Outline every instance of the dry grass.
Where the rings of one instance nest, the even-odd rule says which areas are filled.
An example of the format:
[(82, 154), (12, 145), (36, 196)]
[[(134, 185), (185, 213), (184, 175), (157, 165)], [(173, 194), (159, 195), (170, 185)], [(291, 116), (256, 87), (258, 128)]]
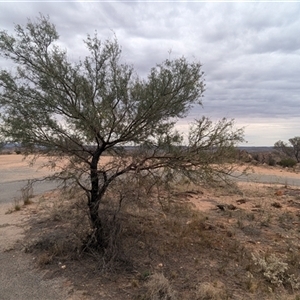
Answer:
[(20, 211), (22, 209), (22, 205), (21, 205), (19, 200), (15, 200), (14, 203), (14, 205), (6, 211), (6, 214), (12, 214), (14, 212)]
[(226, 289), (225, 285), (221, 282), (216, 282), (212, 283), (208, 282), (203, 282), (196, 286), (196, 300), (223, 300), (230, 299), (230, 297)]
[[(37, 263), (57, 275), (62, 274), (70, 278), (77, 288), (86, 290), (92, 299), (113, 299), (216, 299), (280, 299), (299, 300), (298, 278), (300, 274), (300, 259), (299, 228), (300, 216), (299, 189), (277, 185), (251, 183), (234, 186), (229, 189), (222, 187), (212, 189), (202, 186), (179, 186), (166, 198), (163, 206), (152, 199), (143, 198), (140, 205), (129, 201), (117, 216), (117, 220), (113, 218), (115, 211), (102, 208), (102, 213), (106, 215), (107, 229), (113, 229), (112, 240), (118, 243), (112, 243), (112, 255), (108, 257), (85, 250), (86, 238), (90, 234), (85, 204), (79, 194), (71, 195), (49, 194), (40, 199), (38, 206), (39, 213), (32, 218), (31, 229), (28, 233), (28, 250), (38, 257)], [(107, 202), (111, 201), (113, 195), (108, 195)], [(281, 205), (274, 206), (275, 201)], [(277, 258), (272, 260), (273, 254)]]
[(148, 282), (147, 280), (146, 286), (147, 290), (146, 299), (153, 300), (173, 300), (177, 299), (176, 294), (173, 289), (168, 279), (161, 273), (154, 273), (154, 274), (150, 276)]

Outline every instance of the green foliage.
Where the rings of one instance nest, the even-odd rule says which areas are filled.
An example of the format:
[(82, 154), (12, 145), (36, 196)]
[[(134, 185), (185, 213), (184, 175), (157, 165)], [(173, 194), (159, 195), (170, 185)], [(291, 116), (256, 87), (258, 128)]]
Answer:
[(252, 253), (252, 258), (255, 264), (258, 265), (263, 273), (267, 280), (274, 284), (279, 285), (283, 284), (285, 279), (286, 273), (288, 269), (288, 264), (284, 262), (283, 262), (273, 254), (267, 257), (262, 257), (258, 255), (256, 255)]
[[(54, 25), (47, 18), (40, 16), (36, 23), (29, 20), (25, 28), (19, 25), (15, 26), (15, 35), (10, 35), (4, 31), (0, 31), (0, 54), (16, 66), (12, 71), (0, 70), (0, 103), (2, 110), (0, 125), (0, 135), (12, 142), (20, 142), (25, 154), (32, 153), (36, 154), (37, 147), (48, 155), (50, 168), (55, 168), (60, 157), (67, 158), (69, 162), (56, 176), (81, 187), (86, 192), (91, 221), (99, 243), (103, 229), (103, 223), (99, 214), (99, 206), (103, 199), (115, 182), (122, 179), (126, 182), (144, 183), (147, 177), (151, 182), (150, 186), (168, 186), (170, 181), (184, 177), (197, 181), (224, 179), (230, 170), (226, 168), (224, 163), (233, 160), (235, 145), (243, 140), (243, 130), (234, 128), (234, 121), (223, 119), (214, 125), (206, 116), (197, 121), (191, 126), (187, 145), (183, 146), (184, 134), (175, 129), (176, 122), (187, 115), (192, 105), (201, 105), (205, 85), (200, 63), (187, 61), (184, 57), (172, 60), (167, 59), (150, 70), (147, 79), (138, 78), (133, 67), (122, 61), (121, 48), (116, 39), (101, 41), (96, 35), (87, 37), (84, 42), (89, 54), (84, 60), (70, 61), (66, 51), (60, 48), (58, 42), (59, 36)], [(99, 165), (100, 158), (108, 153), (114, 156), (114, 161)], [(120, 192), (120, 206), (124, 197)], [(101, 247), (106, 247), (103, 239)], [(133, 148), (128, 152), (128, 146)]]
[(188, 63), (184, 57), (173, 61), (168, 60), (151, 69), (147, 80), (142, 80), (135, 76), (132, 66), (121, 64), (121, 49), (116, 40), (100, 41), (97, 36), (87, 38), (85, 44), (91, 55), (82, 62), (72, 63), (64, 50), (60, 50), (56, 43), (58, 35), (54, 26), (43, 16), (38, 24), (28, 23), (26, 29), (16, 25), (17, 39), (2, 31), (0, 37), (0, 48), (3, 56), (20, 66), (16, 75), (3, 70), (0, 74), (0, 82), (4, 90), (1, 94), (1, 103), (5, 109), (4, 118), (5, 125), (4, 134), (9, 135), (17, 140), (21, 140), (24, 146), (32, 147), (36, 144), (72, 155), (79, 150), (81, 159), (83, 154), (89, 156), (89, 151), (81, 145), (96, 143), (107, 149), (117, 144), (136, 143), (153, 143), (153, 139), (158, 140), (168, 136), (170, 142), (177, 140), (179, 136), (171, 131), (174, 124), (173, 118), (184, 117), (192, 104), (201, 103), (201, 95), (204, 89), (200, 63)]
[[(2, 151), (5, 145), (5, 141), (3, 136), (1, 135), (1, 131), (0, 133), (0, 151)], [(1, 112), (0, 114), (0, 122), (1, 120)], [(0, 124), (1, 126), (1, 122)]]
[(269, 160), (268, 165), (271, 166), (276, 166), (276, 160), (274, 158), (270, 157), (269, 156)]
[(261, 256), (258, 254), (252, 254), (252, 258), (255, 264), (255, 265), (259, 266), (261, 271), (266, 279), (273, 284), (279, 286), (285, 284), (290, 284), (294, 290), (300, 288), (299, 278), (293, 274), (288, 273), (289, 267), (288, 263), (284, 262), (273, 254), (269, 255)]
[(294, 167), (297, 163), (298, 162), (291, 158), (284, 158), (286, 159), (282, 159), (278, 164), (282, 166), (282, 167), (286, 167), (290, 168)]
[(295, 159), (298, 162), (300, 162), (300, 137), (296, 137), (289, 139), (289, 143), (284, 143), (283, 141), (279, 141), (274, 144), (274, 148), (280, 152), (291, 158)]
[(20, 211), (21, 210), (21, 206), (19, 204), (15, 204), (14, 208), (16, 212), (17, 211)]

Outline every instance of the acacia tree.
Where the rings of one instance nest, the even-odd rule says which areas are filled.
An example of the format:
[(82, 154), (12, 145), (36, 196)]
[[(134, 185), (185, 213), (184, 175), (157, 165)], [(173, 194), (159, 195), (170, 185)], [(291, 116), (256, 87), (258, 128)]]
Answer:
[(294, 159), (299, 163), (300, 161), (300, 137), (289, 138), (289, 143), (286, 143), (280, 140), (274, 144), (274, 148), (280, 152), (283, 153), (289, 157), (293, 158)]
[[(121, 62), (121, 48), (115, 39), (102, 42), (96, 36), (88, 36), (84, 42), (90, 54), (82, 61), (70, 61), (66, 51), (61, 49), (57, 43), (59, 36), (54, 25), (46, 18), (41, 15), (35, 23), (29, 20), (25, 28), (19, 25), (15, 26), (15, 36), (3, 31), (0, 34), (0, 53), (17, 67), (10, 72), (2, 70), (0, 74), (1, 132), (9, 141), (20, 142), (28, 154), (37, 152), (37, 147), (49, 156), (49, 164), (54, 165), (56, 158), (62, 157), (69, 162), (57, 175), (78, 185), (86, 192), (90, 218), (95, 237), (99, 248), (106, 248), (106, 243), (103, 232), (103, 215), (98, 211), (105, 194), (114, 183), (122, 177), (129, 183), (132, 178), (137, 181), (148, 176), (152, 178), (154, 183), (169, 182), (176, 172), (197, 181), (221, 177), (227, 173), (222, 163), (232, 157), (232, 150), (237, 143), (243, 140), (243, 130), (234, 128), (232, 120), (223, 119), (215, 124), (205, 117), (193, 122), (188, 138), (188, 145), (183, 146), (183, 134), (175, 130), (176, 122), (187, 115), (192, 105), (202, 104), (201, 98), (204, 91), (203, 74), (200, 63), (189, 62), (184, 58), (166, 60), (151, 69), (147, 78), (143, 80), (137, 76), (132, 66)], [(107, 152), (114, 157), (107, 164), (101, 164), (100, 159)]]

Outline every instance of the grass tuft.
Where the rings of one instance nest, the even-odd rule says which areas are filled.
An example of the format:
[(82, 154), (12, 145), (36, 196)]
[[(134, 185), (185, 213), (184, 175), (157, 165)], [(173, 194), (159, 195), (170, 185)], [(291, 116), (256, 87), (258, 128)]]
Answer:
[(150, 276), (148, 281), (146, 284), (147, 290), (147, 294), (146, 299), (149, 300), (173, 300), (177, 299), (176, 294), (171, 285), (168, 279), (161, 273), (154, 273), (154, 274)]

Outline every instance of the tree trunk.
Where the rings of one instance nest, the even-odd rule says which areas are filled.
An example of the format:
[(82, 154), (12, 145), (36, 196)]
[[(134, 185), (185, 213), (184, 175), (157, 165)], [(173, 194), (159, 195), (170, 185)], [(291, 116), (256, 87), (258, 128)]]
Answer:
[(91, 222), (94, 230), (95, 244), (97, 249), (106, 249), (106, 243), (103, 230), (103, 225), (101, 221), (101, 218), (99, 214), (99, 208), (101, 200), (104, 194), (103, 188), (99, 192), (99, 184), (98, 167), (98, 163), (100, 155), (97, 155), (93, 157), (91, 164), (90, 171), (91, 189), (89, 203), (88, 203)]

